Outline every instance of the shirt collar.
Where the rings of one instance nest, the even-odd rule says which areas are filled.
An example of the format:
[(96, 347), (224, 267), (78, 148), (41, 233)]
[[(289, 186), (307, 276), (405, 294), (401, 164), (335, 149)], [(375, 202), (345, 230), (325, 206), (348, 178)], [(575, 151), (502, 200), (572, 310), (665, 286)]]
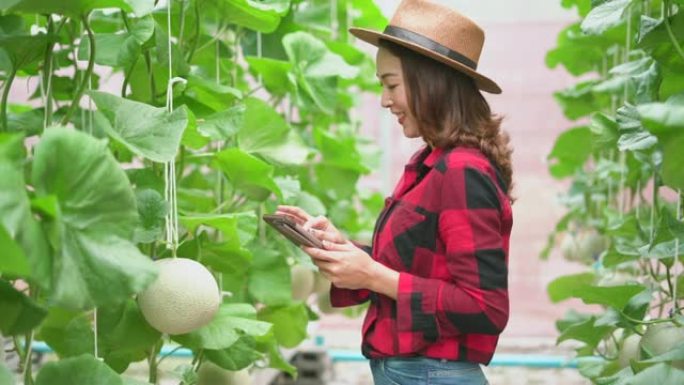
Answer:
[(426, 144), (425, 147), (417, 152), (412, 158), (407, 165), (407, 168), (411, 169), (415, 169), (421, 165), (425, 167), (432, 168), (440, 158), (444, 152), (444, 149), (440, 148), (432, 148)]

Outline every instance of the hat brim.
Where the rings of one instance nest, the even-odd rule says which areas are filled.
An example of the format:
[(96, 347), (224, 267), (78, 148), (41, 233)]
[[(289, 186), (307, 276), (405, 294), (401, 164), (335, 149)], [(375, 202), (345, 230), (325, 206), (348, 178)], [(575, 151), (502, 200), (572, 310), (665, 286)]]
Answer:
[(474, 70), (448, 57), (408, 41), (376, 31), (362, 28), (350, 28), (349, 30), (355, 37), (375, 46), (379, 46), (379, 40), (385, 40), (390, 41), (434, 59), (447, 65), (465, 74), (474, 79), (476, 84), (480, 90), (494, 94), (499, 94), (503, 91), (494, 81)]

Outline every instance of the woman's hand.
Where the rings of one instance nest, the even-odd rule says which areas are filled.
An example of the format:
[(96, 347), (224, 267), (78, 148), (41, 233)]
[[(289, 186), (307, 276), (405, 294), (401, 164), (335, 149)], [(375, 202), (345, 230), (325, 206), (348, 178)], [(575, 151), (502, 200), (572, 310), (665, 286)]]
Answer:
[(341, 243), (333, 243), (328, 241), (324, 241), (324, 249), (308, 247), (301, 247), (305, 252), (310, 255), (313, 261), (318, 267), (321, 273), (334, 285), (340, 288), (353, 289), (357, 289), (368, 288), (368, 284), (371, 279), (371, 272), (374, 261), (368, 254), (354, 245), (350, 242)]
[(329, 219), (323, 216), (318, 216), (314, 217), (299, 207), (281, 205), (276, 209), (276, 214), (282, 214), (287, 215), (293, 219), (306, 230), (308, 230), (319, 239), (339, 244), (343, 244), (347, 242), (346, 237), (331, 223)]

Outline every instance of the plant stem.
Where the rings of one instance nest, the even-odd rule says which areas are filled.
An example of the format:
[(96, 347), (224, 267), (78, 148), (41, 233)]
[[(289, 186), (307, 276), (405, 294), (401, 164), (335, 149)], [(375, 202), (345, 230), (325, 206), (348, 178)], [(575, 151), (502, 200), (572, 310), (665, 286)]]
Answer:
[(9, 93), (12, 84), (15, 78), (17, 70), (14, 67), (5, 81), (3, 85), (3, 89), (2, 98), (0, 104), (0, 120), (2, 123), (2, 132), (8, 132), (7, 113), (7, 105)]
[(72, 101), (69, 109), (63, 118), (61, 122), (62, 125), (66, 125), (69, 121), (72, 115), (78, 106), (81, 98), (90, 79), (94, 68), (95, 56), (96, 55), (95, 38), (88, 20), (88, 14), (84, 14), (81, 18), (88, 36), (90, 48), (88, 65), (85, 74), (79, 87)]
[(670, 39), (675, 49), (682, 59), (684, 59), (684, 51), (677, 40), (672, 30), (669, 19), (671, 15), (670, 16), (671, 6), (671, 0), (665, 0), (665, 14), (664, 23)]
[(154, 74), (152, 67), (152, 63), (150, 54), (148, 48), (144, 54), (146, 68), (148, 72), (149, 83), (150, 89), (150, 103), (155, 106), (156, 98), (156, 88)]
[(125, 72), (125, 76), (123, 82), (121, 92), (121, 97), (124, 98), (126, 97), (126, 90), (128, 86), (130, 78), (134, 69), (137, 64), (138, 60), (138, 56), (136, 56), (128, 71), (129, 72)]
[(160, 338), (150, 351), (148, 356), (149, 374), (148, 382), (154, 385), (158, 384), (157, 383), (158, 375), (158, 365), (157, 356), (158, 352), (163, 344), (164, 340), (163, 338)]
[[(45, 128), (52, 124), (52, 102), (51, 98), (52, 90), (51, 84), (53, 57), (53, 50), (54, 44), (48, 41), (46, 48), (43, 66), (43, 77), (41, 86), (45, 99), (45, 109), (44, 124)], [(51, 16), (48, 17), (47, 31), (48, 35), (53, 32), (53, 22)], [(77, 72), (77, 56), (75, 53), (74, 57), (75, 75)]]
[(200, 27), (201, 23), (199, 8), (199, 2), (195, 0), (194, 4), (195, 26), (195, 35), (192, 41), (189, 52), (186, 59), (186, 63), (191, 63), (193, 57), (197, 47), (197, 44), (200, 38), (201, 31)]

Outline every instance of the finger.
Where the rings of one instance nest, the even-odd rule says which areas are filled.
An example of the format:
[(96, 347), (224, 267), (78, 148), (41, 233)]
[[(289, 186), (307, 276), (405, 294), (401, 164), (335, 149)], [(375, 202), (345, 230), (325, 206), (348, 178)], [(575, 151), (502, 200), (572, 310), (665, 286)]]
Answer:
[(330, 253), (330, 251), (313, 247), (302, 247), (302, 250), (306, 253), (316, 261), (327, 261), (331, 262), (336, 261), (335, 256)]
[(334, 251), (348, 251), (353, 250), (354, 245), (348, 242), (344, 243), (340, 243), (332, 242), (327, 240), (323, 240), (322, 243), (325, 250)]
[(325, 230), (328, 226), (330, 222), (329, 221), (326, 217), (322, 216), (318, 216), (308, 219), (307, 222), (302, 226), (306, 229), (312, 228), (314, 229)]
[(296, 206), (280, 205), (279, 205), (276, 210), (284, 214), (289, 215), (295, 218), (298, 223), (302, 224), (309, 220), (313, 218), (312, 216), (302, 209)]
[(346, 242), (347, 241), (338, 235), (339, 234), (327, 232), (322, 230), (314, 229), (310, 229), (310, 233), (315, 236), (322, 241), (327, 241), (341, 244)]

